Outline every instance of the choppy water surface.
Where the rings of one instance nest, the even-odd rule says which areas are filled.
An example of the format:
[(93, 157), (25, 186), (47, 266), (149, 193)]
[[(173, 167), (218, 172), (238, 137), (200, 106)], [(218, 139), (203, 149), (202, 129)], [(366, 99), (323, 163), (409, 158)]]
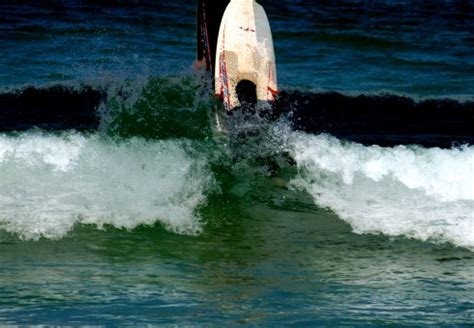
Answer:
[[(336, 90), (351, 92), (393, 91), (418, 96), (462, 95), (472, 97), (474, 82), (473, 78), (474, 60), (472, 55), (474, 27), (473, 4), (469, 1), (381, 1), (373, 2), (347, 1), (313, 2), (294, 0), (278, 1), (261, 1), (270, 19), (275, 43), (280, 84), (286, 86)], [(97, 2), (72, 0), (49, 2), (24, 2), (4, 1), (0, 7), (3, 57), (0, 63), (0, 85), (6, 87), (27, 83), (34, 84), (64, 80), (94, 81), (188, 71), (195, 57), (195, 1), (118, 1), (115, 5)]]
[[(3, 56), (0, 62), (3, 110), (16, 101), (16, 111), (30, 106), (24, 84), (48, 90), (38, 103), (40, 113), (53, 114), (43, 104), (62, 104), (70, 110), (89, 96), (69, 104), (45, 82), (81, 90), (84, 85), (100, 89), (103, 94), (96, 116), (97, 128), (84, 131), (65, 129), (29, 129), (3, 120), (0, 143), (0, 321), (4, 324), (218, 324), (279, 326), (283, 325), (412, 326), (470, 326), (474, 325), (474, 147), (462, 143), (446, 148), (399, 145), (391, 147), (364, 145), (327, 135), (293, 130), (287, 121), (263, 122), (257, 132), (240, 124), (240, 133), (225, 135), (216, 130), (213, 111), (217, 104), (208, 97), (209, 82), (190, 72), (194, 54), (194, 2), (179, 2), (102, 4), (67, 1), (53, 3), (5, 3), (0, 6)], [(471, 99), (473, 92), (472, 32), (474, 16), (470, 2), (411, 3), (390, 1), (367, 4), (347, 1), (313, 4), (286, 0), (278, 4), (263, 1), (273, 27), (281, 85), (301, 91), (311, 89), (335, 90), (352, 94), (386, 91), (420, 97)]]

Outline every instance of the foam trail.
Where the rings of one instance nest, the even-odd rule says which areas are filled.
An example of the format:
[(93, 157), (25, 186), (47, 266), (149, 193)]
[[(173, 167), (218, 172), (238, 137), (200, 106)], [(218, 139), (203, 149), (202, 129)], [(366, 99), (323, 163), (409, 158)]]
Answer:
[(100, 225), (108, 224), (121, 228), (132, 229), (139, 225), (160, 222), (174, 232), (197, 234), (201, 229), (201, 223), (194, 210), (205, 200), (206, 189), (212, 186), (213, 179), (205, 159), (199, 159), (185, 150), (192, 147), (185, 141), (147, 141), (136, 138), (120, 142), (105, 140), (97, 135), (87, 135), (69, 132), (58, 136), (36, 132), (23, 134), (17, 137), (0, 135), (0, 228), (26, 239), (51, 238), (63, 237), (78, 223)]
[(384, 148), (377, 146), (363, 146), (357, 143), (345, 142), (331, 136), (325, 135), (314, 136), (300, 132), (290, 133), (288, 145), (298, 165), (300, 175), (292, 182), (295, 187), (307, 190), (319, 205), (331, 208), (343, 219), (350, 223), (356, 233), (382, 233), (393, 236), (401, 235), (426, 240), (450, 242), (456, 245), (474, 249), (474, 146), (452, 149), (424, 148), (419, 146)]

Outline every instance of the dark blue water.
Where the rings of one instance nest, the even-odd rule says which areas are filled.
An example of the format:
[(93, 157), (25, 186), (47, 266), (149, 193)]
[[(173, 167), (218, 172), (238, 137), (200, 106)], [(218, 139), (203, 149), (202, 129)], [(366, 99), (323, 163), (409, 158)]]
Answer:
[(223, 110), (210, 95), (209, 80), (194, 72), (195, 46), (195, 5), (194, 1), (2, 1), (0, 9), (0, 323), (8, 325), (126, 325), (359, 326), (474, 326), (474, 156), (472, 122), (474, 86), (474, 4), (469, 1), (263, 1), (273, 30), (281, 96), (274, 109), (285, 113), (283, 121), (258, 121), (261, 131), (223, 135), (216, 128), (213, 109)]
[[(367, 3), (358, 1), (314, 2), (288, 1), (262, 1), (270, 19), (274, 35), (280, 84), (286, 86), (359, 92), (389, 91), (417, 96), (473, 96), (473, 52), (474, 16), (471, 1), (412, 2), (408, 1), (380, 1)], [(139, 76), (158, 75), (189, 71), (195, 56), (195, 3), (191, 1), (132, 2), (102, 3), (83, 1), (31, 2), (19, 3), (4, 1), (0, 8), (2, 40), (1, 83), (4, 87), (26, 84), (37, 84), (67, 80), (91, 81), (108, 79), (125, 79)]]

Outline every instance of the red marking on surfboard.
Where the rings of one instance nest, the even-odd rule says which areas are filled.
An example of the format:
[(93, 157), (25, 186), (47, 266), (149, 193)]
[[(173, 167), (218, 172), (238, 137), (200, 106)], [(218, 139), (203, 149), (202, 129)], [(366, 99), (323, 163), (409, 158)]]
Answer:
[(242, 30), (248, 32), (255, 32), (255, 30), (249, 27), (246, 28), (242, 27), (238, 27)]
[(209, 38), (207, 26), (207, 22), (205, 2), (203, 4), (204, 8), (203, 12), (205, 28), (206, 34), (205, 32), (206, 41), (206, 45), (208, 56), (209, 67), (212, 72), (212, 62), (211, 55)]
[(220, 77), (222, 82), (221, 87), (221, 94), (224, 101), (224, 106), (226, 110), (226, 111), (230, 111), (231, 107), (230, 103), (229, 86), (228, 78), (227, 73), (227, 67), (225, 55), (225, 27), (224, 25), (224, 30), (222, 36), (222, 52), (220, 60)]
[(223, 57), (222, 53), (219, 58), (219, 76), (221, 80), (221, 83), (219, 97), (222, 101), (224, 98), (224, 93), (223, 76), (223, 62), (222, 64), (223, 59)]
[(269, 86), (267, 90), (271, 93), (271, 94), (273, 98), (272, 100), (274, 100), (274, 97), (280, 93), (278, 90), (275, 90), (270, 87)]
[(272, 69), (269, 69), (269, 84), (267, 88), (267, 92), (269, 92), (272, 98), (273, 101), (275, 97), (275, 96), (279, 94), (279, 91), (274, 89), (270, 87), (270, 84), (274, 83), (273, 73)]

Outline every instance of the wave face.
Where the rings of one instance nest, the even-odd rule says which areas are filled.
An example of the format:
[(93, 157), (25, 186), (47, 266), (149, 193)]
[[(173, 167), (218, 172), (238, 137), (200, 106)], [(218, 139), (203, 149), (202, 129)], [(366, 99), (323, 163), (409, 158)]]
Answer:
[[(185, 75), (178, 77), (154, 77), (141, 80), (95, 86), (74, 86), (60, 85), (21, 88), (0, 93), (0, 131), (21, 131), (37, 128), (52, 130), (74, 129), (79, 130), (104, 130), (108, 133), (124, 137), (137, 135), (149, 138), (167, 138), (175, 136), (202, 139), (213, 134), (209, 125), (209, 109), (218, 106), (209, 96), (209, 81), (197, 75)], [(462, 100), (448, 98), (420, 100), (389, 94), (363, 94), (356, 96), (332, 92), (315, 92), (296, 90), (284, 90), (277, 99), (268, 118), (273, 121), (283, 118), (295, 129), (315, 134), (328, 133), (337, 137), (369, 145), (392, 146), (402, 144), (417, 144), (425, 146), (450, 148), (454, 145), (474, 143), (474, 103), (470, 97)]]
[(356, 233), (381, 233), (391, 236), (399, 236), (439, 242), (450, 242), (456, 245), (474, 249), (474, 147), (466, 146), (454, 149), (425, 148), (417, 146), (400, 146), (389, 148), (374, 146), (367, 147), (360, 144), (342, 141), (334, 137), (326, 135), (315, 136), (300, 132), (293, 132), (286, 142), (297, 164), (300, 175), (291, 182), (295, 188), (301, 188), (309, 192), (319, 206), (328, 207), (344, 220), (350, 223)]
[(311, 133), (329, 133), (337, 137), (369, 145), (392, 146), (403, 144), (417, 144), (429, 147), (442, 147), (449, 148), (457, 144), (474, 144), (474, 102), (470, 98), (462, 100), (445, 98), (416, 100), (412, 98), (390, 94), (375, 94), (345, 95), (334, 92), (304, 92), (296, 91), (283, 91), (274, 106), (273, 111), (276, 116), (281, 115), (287, 118), (295, 130), (299, 130)]
[(26, 239), (51, 238), (56, 239), (64, 236), (78, 224), (91, 224), (101, 227), (108, 225), (118, 228), (132, 229), (140, 225), (152, 225), (159, 223), (178, 233), (193, 234), (202, 231), (201, 221), (195, 210), (206, 198), (206, 191), (212, 186), (213, 176), (209, 169), (206, 157), (196, 153), (189, 141), (146, 141), (140, 138), (133, 138), (121, 141), (115, 141), (96, 135), (87, 135), (74, 132), (64, 132), (58, 135), (39, 132), (30, 132), (15, 136), (0, 135), (0, 228)]
[(98, 112), (100, 106), (107, 98), (107, 92), (91, 86), (70, 86), (59, 84), (51, 86), (37, 87), (31, 86), (0, 92), (0, 131), (18, 131), (27, 130), (33, 128), (39, 128), (51, 130), (72, 129), (81, 130), (92, 129), (96, 129), (100, 122), (100, 116)]
[[(2, 229), (26, 239), (59, 238), (67, 235), (76, 225), (85, 224), (131, 229), (141, 225), (161, 224), (174, 232), (192, 234), (201, 232), (212, 213), (202, 216), (201, 207), (219, 208), (219, 203), (207, 203), (208, 196), (215, 193), (214, 185), (222, 186), (233, 180), (244, 182), (257, 171), (270, 176), (291, 165), (282, 153), (288, 153), (296, 163), (297, 177), (290, 178), (292, 187), (308, 192), (318, 206), (329, 208), (360, 233), (381, 233), (392, 236), (404, 236), (424, 240), (450, 242), (456, 245), (470, 248), (474, 247), (474, 167), (473, 132), (472, 102), (449, 99), (417, 101), (405, 97), (382, 95), (351, 96), (342, 94), (295, 91), (283, 91), (267, 119), (235, 114), (227, 119), (235, 124), (236, 133), (220, 138), (213, 121), (212, 109), (223, 110), (208, 95), (207, 84), (198, 76), (151, 78), (147, 80), (98, 88), (57, 86), (16, 90), (0, 95), (4, 114), (3, 127), (7, 127), (0, 136), (0, 225)], [(223, 199), (233, 196), (235, 188), (219, 190)], [(427, 148), (420, 145), (440, 146), (445, 148)], [(274, 189), (271, 184), (262, 188)], [(40, 126), (43, 130), (31, 129)]]

